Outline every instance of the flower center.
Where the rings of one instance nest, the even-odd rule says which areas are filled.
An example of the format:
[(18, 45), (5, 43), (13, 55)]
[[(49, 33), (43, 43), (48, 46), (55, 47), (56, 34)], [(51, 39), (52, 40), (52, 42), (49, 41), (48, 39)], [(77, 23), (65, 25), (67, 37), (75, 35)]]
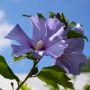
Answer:
[(35, 50), (39, 50), (44, 47), (42, 46), (44, 45), (42, 40), (39, 40), (36, 45)]

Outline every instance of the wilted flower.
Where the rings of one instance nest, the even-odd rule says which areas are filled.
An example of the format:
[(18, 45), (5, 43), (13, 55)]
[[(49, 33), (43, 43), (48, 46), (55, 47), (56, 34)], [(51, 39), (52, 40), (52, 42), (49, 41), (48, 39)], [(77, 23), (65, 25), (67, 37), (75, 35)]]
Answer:
[[(64, 54), (60, 56), (60, 57), (56, 59), (56, 65), (57, 65), (64, 69), (65, 71), (74, 75), (76, 75), (80, 73), (81, 66), (86, 62), (86, 58), (84, 54), (82, 52), (84, 48), (84, 42), (83, 38), (72, 38), (70, 39), (66, 38), (66, 42), (68, 43), (68, 47), (65, 49)], [(71, 27), (72, 32), (73, 31), (75, 31), (79, 33), (83, 34), (83, 29), (80, 24), (75, 25), (77, 26)]]
[[(31, 18), (30, 16), (31, 23), (32, 21), (33, 31), (33, 36), (31, 40), (23, 31), (19, 25), (14, 26), (16, 27), (4, 38), (15, 40), (21, 44), (19, 45), (12, 45), (13, 50), (13, 54), (18, 57), (19, 56), (21, 56), (28, 52), (33, 52), (36, 58), (43, 55), (43, 54), (52, 56), (54, 58), (60, 57), (64, 52), (64, 50), (67, 46), (66, 42), (64, 42), (66, 41), (61, 39), (62, 37), (62, 32), (64, 32), (64, 24), (59, 21), (60, 20), (53, 18), (55, 19), (51, 18), (47, 19), (45, 18), (41, 18), (37, 16), (34, 17), (33, 15)], [(61, 38), (58, 38), (58, 36), (61, 36)]]

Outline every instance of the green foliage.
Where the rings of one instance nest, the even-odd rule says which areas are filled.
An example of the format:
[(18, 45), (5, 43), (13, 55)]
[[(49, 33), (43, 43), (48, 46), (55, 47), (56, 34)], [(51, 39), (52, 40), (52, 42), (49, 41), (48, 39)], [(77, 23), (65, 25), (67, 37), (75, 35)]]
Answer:
[(33, 60), (37, 60), (33, 55), (33, 53), (32, 52), (28, 52), (27, 54), (26, 52), (26, 58)]
[(77, 25), (77, 23), (75, 22), (71, 22), (67, 24), (69, 25), (67, 26), (73, 27)]
[(61, 23), (62, 21), (65, 25), (67, 29), (68, 21), (66, 17), (65, 17), (63, 13), (58, 13), (50, 12), (49, 17), (52, 18), (56, 17), (56, 18), (60, 20)]
[(88, 83), (84, 86), (84, 90), (90, 90), (90, 83)]
[(65, 88), (69, 88), (73, 89), (73, 85), (70, 81), (70, 78), (67, 76), (66, 75), (64, 71), (60, 68), (57, 66), (53, 66), (49, 67), (44, 67), (41, 71), (37, 76), (38, 78), (47, 83), (47, 85), (50, 85), (51, 86), (51, 90), (59, 90), (59, 86), (57, 85), (60, 85), (64, 87)]
[(14, 57), (14, 62), (21, 61), (23, 59), (25, 59), (25, 56), (20, 56), (18, 57)]
[(37, 16), (40, 18), (44, 19), (44, 15), (43, 17), (42, 13), (37, 13)]
[(90, 57), (88, 57), (87, 62), (88, 63), (84, 64), (81, 70), (81, 72), (90, 72)]
[(50, 12), (49, 17), (50, 18), (54, 18), (56, 16), (54, 12)]
[(82, 34), (72, 30), (69, 30), (68, 34), (67, 32), (67, 37), (68, 39), (75, 38), (83, 38), (88, 41), (87, 37)]
[(64, 29), (66, 29), (68, 26), (68, 20), (64, 15), (63, 13), (57, 13), (56, 15), (57, 19), (59, 19), (61, 23), (62, 21), (65, 25)]
[(65, 17), (63, 13), (60, 13), (60, 20), (66, 25), (68, 22), (67, 18)]
[(31, 89), (26, 82), (21, 88), (21, 90), (31, 90)]
[(32, 60), (36, 61), (37, 59), (34, 57), (32, 52), (29, 52), (24, 55), (25, 56), (14, 57), (14, 62), (20, 61), (26, 58)]
[(0, 56), (0, 73), (4, 78), (11, 79), (15, 79), (19, 84), (19, 79), (13, 72), (6, 62), (3, 56)]

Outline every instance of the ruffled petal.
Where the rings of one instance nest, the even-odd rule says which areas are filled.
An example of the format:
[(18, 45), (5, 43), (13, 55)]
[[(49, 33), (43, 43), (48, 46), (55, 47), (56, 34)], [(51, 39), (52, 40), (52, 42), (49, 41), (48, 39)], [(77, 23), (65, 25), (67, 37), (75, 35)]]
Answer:
[(61, 27), (59, 30), (50, 37), (49, 38), (44, 40), (45, 46), (47, 48), (48, 48), (55, 44), (55, 43), (59, 42), (64, 39), (65, 35), (64, 37), (65, 32), (64, 27)]
[(33, 29), (33, 38), (32, 38), (34, 42), (35, 45), (37, 42), (37, 41), (42, 40), (46, 37), (46, 32), (47, 34), (46, 27), (46, 19), (40, 18), (37, 16), (33, 17), (35, 16), (33, 16), (30, 18), (32, 23)]
[(56, 43), (55, 43), (50, 47), (46, 49), (44, 53), (46, 54), (44, 55), (49, 55), (54, 58), (60, 57), (64, 52), (64, 51), (67, 47), (67, 45), (63, 39), (62, 41), (60, 41)]
[(29, 52), (33, 49), (22, 47), (24, 46), (15, 45), (11, 45), (13, 49), (13, 54), (18, 57), (19, 56), (21, 56), (28, 52)]
[(84, 48), (84, 40), (82, 38), (79, 38), (75, 39), (69, 39), (67, 40), (68, 46), (66, 50), (65, 49), (65, 53), (78, 52), (82, 52)]
[(80, 72), (81, 67), (86, 61), (86, 57), (81, 53), (70, 53), (68, 54), (62, 55), (61, 57), (56, 60), (56, 65), (57, 65), (64, 69), (65, 71), (66, 69), (66, 72), (74, 75), (78, 75)]
[(64, 24), (57, 19), (53, 19), (51, 18), (47, 20), (47, 36), (49, 37), (53, 35), (55, 33), (63, 26), (66, 26)]
[(15, 26), (15, 28), (4, 38), (15, 40), (21, 44), (22, 46), (31, 47), (32, 45), (31, 39), (26, 35), (18, 24)]

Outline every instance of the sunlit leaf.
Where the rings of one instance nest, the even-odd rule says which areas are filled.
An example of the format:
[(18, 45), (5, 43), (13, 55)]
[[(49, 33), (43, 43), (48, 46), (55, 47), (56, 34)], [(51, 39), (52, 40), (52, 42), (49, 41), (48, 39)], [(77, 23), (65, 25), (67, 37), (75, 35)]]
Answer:
[(57, 13), (57, 16), (59, 20), (65, 24), (65, 28), (64, 26), (65, 30), (68, 26), (68, 20), (64, 15), (63, 13)]
[(3, 56), (0, 56), (0, 73), (4, 78), (11, 79), (15, 79), (19, 84), (19, 79), (13, 72), (6, 62)]
[(34, 57), (32, 52), (29, 52), (27, 53), (23, 56), (14, 57), (14, 62), (20, 61), (26, 58), (30, 59), (31, 60), (36, 60), (36, 58)]
[(83, 38), (88, 41), (87, 37), (82, 34), (72, 30), (69, 30), (68, 34), (67, 32), (67, 37), (68, 39), (75, 38)]
[(66, 17), (65, 17), (63, 13), (60, 13), (60, 18), (62, 22), (66, 24), (68, 21)]
[(18, 57), (14, 57), (14, 62), (21, 61), (23, 59), (25, 59), (25, 56), (20, 56)]
[(75, 22), (71, 22), (67, 24), (69, 25), (67, 26), (73, 27), (77, 25), (77, 23)]
[(29, 88), (29, 86), (26, 82), (21, 88), (20, 90), (32, 90), (30, 86)]
[(84, 87), (84, 90), (90, 90), (90, 83), (86, 83)]
[(70, 78), (66, 75), (64, 71), (57, 66), (53, 66), (49, 67), (46, 67), (41, 70), (41, 71), (37, 76), (38, 78), (47, 83), (47, 85), (50, 85), (52, 87), (51, 90), (59, 90), (59, 86), (57, 85), (60, 85), (64, 87), (65, 88), (69, 88), (73, 89), (73, 86), (71, 82), (70, 83)]

